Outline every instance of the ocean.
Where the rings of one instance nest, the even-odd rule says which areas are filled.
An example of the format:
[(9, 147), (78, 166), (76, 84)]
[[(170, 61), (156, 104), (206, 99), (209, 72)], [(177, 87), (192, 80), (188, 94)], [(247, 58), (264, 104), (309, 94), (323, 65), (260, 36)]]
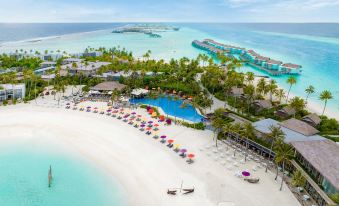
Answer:
[[(83, 159), (60, 152), (50, 151), (56, 149), (47, 149), (45, 145), (34, 146), (22, 142), (14, 145), (0, 145), (0, 205), (5, 206), (61, 206), (73, 206), (75, 205), (88, 206), (98, 205), (103, 206), (121, 206), (126, 205), (122, 192), (115, 182), (111, 181), (110, 176)], [(51, 187), (48, 187), (48, 172), (50, 164), (52, 167), (52, 172), (53, 178)]]
[[(25, 50), (54, 51), (58, 50), (70, 52), (81, 52), (87, 47), (120, 47), (132, 51), (135, 56), (140, 57), (149, 50), (153, 51), (151, 57), (157, 59), (165, 59), (185, 57), (193, 58), (204, 52), (192, 47), (191, 42), (196, 39), (200, 40), (211, 38), (221, 42), (240, 46), (252, 49), (263, 55), (285, 62), (290, 62), (302, 65), (302, 74), (297, 77), (298, 83), (292, 87), (291, 93), (303, 97), (307, 96), (304, 91), (307, 86), (312, 85), (316, 88), (316, 93), (310, 96), (309, 101), (318, 108), (320, 114), (323, 103), (319, 99), (320, 92), (326, 89), (332, 92), (334, 99), (329, 101), (326, 114), (330, 115), (334, 113), (339, 114), (339, 57), (339, 24), (326, 23), (291, 24), (283, 23), (251, 24), (245, 23), (241, 24), (201, 23), (179, 24), (174, 22), (169, 25), (179, 26), (181, 30), (161, 33), (162, 38), (151, 38), (142, 34), (114, 34), (110, 32), (114, 28), (128, 23), (106, 23), (104, 24), (0, 24), (0, 53), (7, 52), (13, 52), (21, 49)], [(275, 79), (281, 87), (288, 89), (286, 82), (288, 76), (270, 77)], [(258, 75), (269, 75), (264, 72), (245, 66), (240, 71), (251, 71)]]

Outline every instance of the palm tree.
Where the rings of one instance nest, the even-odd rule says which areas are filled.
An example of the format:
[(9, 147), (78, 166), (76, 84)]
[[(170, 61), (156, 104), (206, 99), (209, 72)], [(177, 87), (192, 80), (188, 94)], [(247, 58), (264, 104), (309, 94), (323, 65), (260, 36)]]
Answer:
[(332, 93), (330, 91), (326, 90), (324, 90), (320, 95), (320, 100), (324, 101), (325, 105), (324, 103), (324, 106), (322, 114), (323, 116), (327, 105), (327, 101), (333, 99)]
[(277, 144), (276, 149), (276, 153), (275, 160), (276, 164), (282, 164), (282, 178), (280, 187), (280, 191), (282, 190), (284, 179), (285, 166), (293, 157), (293, 149), (289, 144), (285, 144), (283, 141), (279, 141), (279, 144)]
[(275, 94), (278, 99), (279, 99), (279, 103), (281, 103), (282, 98), (286, 97), (285, 96), (285, 91), (282, 89), (278, 89)]
[(254, 79), (254, 73), (252, 72), (247, 72), (246, 75), (246, 80), (249, 86), (250, 85), (253, 83)]
[[(255, 134), (255, 129), (251, 122), (247, 122), (242, 125), (243, 128), (242, 133), (242, 137), (243, 135), (246, 139), (246, 149), (248, 152), (249, 143), (248, 139), (254, 139), (256, 135)], [(246, 151), (245, 159), (244, 159), (246, 163), (247, 153)]]
[(221, 130), (222, 129), (224, 124), (224, 120), (223, 119), (219, 117), (216, 117), (212, 119), (212, 123), (211, 126), (212, 124), (214, 134), (213, 135), (213, 140), (215, 140), (216, 144), (216, 148), (217, 146), (218, 135)]
[(299, 97), (295, 97), (291, 99), (290, 102), (290, 106), (295, 109), (296, 112), (302, 111), (304, 108), (305, 110), (306, 104), (305, 100)]
[(288, 98), (289, 98), (290, 91), (293, 85), (297, 83), (297, 81), (295, 77), (291, 76), (287, 79), (287, 83), (290, 85), (286, 99), (286, 104), (288, 102)]
[(278, 87), (275, 80), (272, 79), (272, 81), (271, 79), (268, 85), (268, 90), (270, 93), (270, 100), (272, 103), (272, 98), (274, 93), (276, 93)]
[[(268, 161), (269, 161), (270, 161), (273, 148), (274, 145), (276, 141), (280, 140), (278, 139), (283, 139), (285, 135), (281, 129), (281, 127), (279, 126), (274, 126), (272, 125), (269, 127), (270, 133), (266, 136), (270, 138), (271, 144), (270, 148)], [(267, 163), (265, 172), (269, 171), (268, 170), (268, 165), (270, 164), (268, 164), (269, 162)]]
[(306, 104), (307, 102), (307, 101), (310, 95), (314, 93), (315, 93), (315, 88), (311, 85), (309, 86), (305, 89), (305, 92), (307, 93), (306, 100)]
[(266, 80), (263, 78), (259, 79), (259, 80), (257, 84), (257, 88), (256, 86), (257, 93), (261, 95), (262, 94), (266, 94), (267, 92), (267, 87)]
[(296, 170), (296, 172), (295, 170), (292, 177), (292, 181), (291, 182), (293, 186), (298, 187), (304, 187), (304, 186), (306, 182), (306, 180), (304, 176), (300, 170)]

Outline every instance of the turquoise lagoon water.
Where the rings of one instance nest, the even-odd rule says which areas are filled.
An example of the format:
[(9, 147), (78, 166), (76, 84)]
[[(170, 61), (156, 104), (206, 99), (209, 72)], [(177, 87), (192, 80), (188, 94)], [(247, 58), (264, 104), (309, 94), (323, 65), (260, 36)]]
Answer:
[(203, 117), (199, 114), (198, 114), (196, 110), (192, 105), (188, 104), (187, 103), (185, 107), (181, 107), (181, 106), (183, 102), (182, 100), (178, 100), (170, 99), (166, 97), (160, 97), (156, 99), (146, 98), (135, 99), (129, 100), (133, 103), (138, 103), (161, 107), (163, 111), (167, 114), (172, 116), (177, 117), (194, 122), (201, 122)]
[[(316, 93), (310, 97), (310, 101), (314, 102), (318, 104), (323, 104), (318, 98), (321, 91), (326, 89), (331, 91), (334, 97), (328, 104), (328, 114), (339, 111), (339, 57), (339, 24), (175, 24), (173, 25), (181, 27), (180, 31), (161, 33), (162, 38), (151, 38), (142, 34), (112, 34), (111, 29), (107, 30), (110, 25), (101, 26), (103, 30), (87, 33), (80, 33), (61, 36), (57, 38), (46, 39), (42, 39), (38, 42), (32, 42), (28, 41), (9, 43), (3, 43), (0, 46), (0, 52), (9, 52), (18, 49), (30, 50), (30, 49), (42, 51), (46, 49), (55, 51), (58, 49), (70, 52), (82, 52), (87, 46), (96, 47), (104, 46), (107, 47), (119, 46), (131, 51), (138, 57), (139, 57), (150, 49), (152, 52), (151, 57), (157, 59), (165, 59), (185, 57), (193, 58), (199, 54), (204, 52), (191, 46), (191, 42), (196, 39), (212, 38), (223, 43), (228, 43), (248, 48), (253, 49), (262, 54), (286, 62), (290, 62), (302, 65), (303, 69), (302, 75), (297, 76), (298, 83), (293, 87), (291, 92), (296, 95), (306, 96), (304, 91), (307, 86), (312, 85), (316, 87)], [(277, 81), (279, 85), (286, 89), (290, 86), (285, 83), (288, 76), (282, 76), (278, 77), (271, 77)], [(251, 71), (258, 75), (269, 75), (264, 72), (251, 67), (246, 66), (241, 69), (242, 72)], [(0, 25), (0, 30), (7, 30)], [(112, 24), (112, 28), (118, 25)], [(50, 35), (58, 35), (54, 33)]]
[[(126, 204), (122, 200), (120, 192), (111, 180), (108, 180), (107, 176), (85, 162), (78, 159), (74, 159), (67, 156), (55, 153), (51, 153), (34, 148), (35, 149), (16, 145), (8, 147), (2, 146), (0, 152), (0, 205), (3, 206), (89, 206), (97, 205), (104, 206), (121, 206)], [(49, 165), (52, 165), (53, 177), (52, 187), (48, 188), (47, 176)]]

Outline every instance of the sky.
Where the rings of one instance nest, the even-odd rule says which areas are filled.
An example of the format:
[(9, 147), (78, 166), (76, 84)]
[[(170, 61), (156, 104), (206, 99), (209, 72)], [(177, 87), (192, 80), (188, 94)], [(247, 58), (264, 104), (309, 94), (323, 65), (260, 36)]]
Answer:
[(339, 22), (339, 0), (0, 0), (0, 22), (6, 23), (7, 22)]

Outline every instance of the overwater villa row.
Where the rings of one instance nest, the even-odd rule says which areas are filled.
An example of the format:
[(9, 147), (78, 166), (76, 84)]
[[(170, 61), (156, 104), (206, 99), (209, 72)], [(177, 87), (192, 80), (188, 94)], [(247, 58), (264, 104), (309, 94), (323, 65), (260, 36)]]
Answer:
[(206, 39), (201, 42), (196, 40), (192, 42), (193, 46), (215, 54), (220, 53), (225, 53), (234, 58), (236, 57), (233, 55), (239, 55), (239, 59), (244, 60), (246, 64), (265, 71), (272, 75), (293, 74), (301, 74), (302, 70), (301, 71), (302, 66), (300, 65), (289, 63), (283, 63), (282, 61), (271, 59), (273, 58), (263, 56), (257, 53), (253, 50), (248, 50), (244, 48), (231, 45), (222, 44), (210, 39)]

